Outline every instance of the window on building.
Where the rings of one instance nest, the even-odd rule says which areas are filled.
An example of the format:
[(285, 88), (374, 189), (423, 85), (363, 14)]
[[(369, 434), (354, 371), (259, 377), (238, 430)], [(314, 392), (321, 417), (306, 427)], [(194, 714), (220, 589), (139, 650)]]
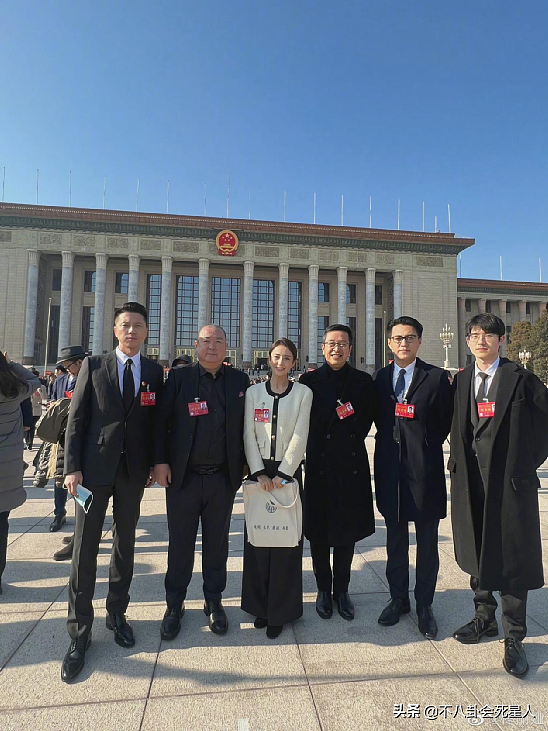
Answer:
[(84, 306), (82, 309), (82, 332), (81, 339), (82, 345), (85, 350), (91, 351), (93, 342), (94, 320), (94, 306)]
[(492, 312), (492, 305), (490, 300), (486, 300), (485, 310), (487, 314)]
[(469, 299), (465, 299), (465, 311), (467, 312), (471, 312), (471, 300)]
[(382, 285), (376, 283), (375, 288), (375, 305), (382, 305), (383, 303), (383, 289)]
[(354, 368), (356, 364), (356, 317), (347, 317), (347, 324), (350, 329), (352, 333), (352, 340), (353, 344), (351, 353), (349, 358), (349, 362)]
[(215, 324), (219, 324), (225, 331), (227, 335), (227, 346), (230, 348), (238, 348), (240, 345), (240, 300), (241, 280), (238, 278), (229, 278), (213, 277), (211, 285), (211, 319)]
[(268, 280), (253, 280), (253, 311), (252, 348), (269, 348), (274, 339), (274, 281)]
[(178, 275), (176, 278), (176, 309), (175, 313), (176, 333), (176, 346), (188, 347), (193, 345), (197, 337), (199, 296), (199, 278), (195, 276)]
[[(329, 316), (318, 316), (317, 341), (317, 364), (319, 365), (324, 363), (325, 361), (323, 354), (321, 345), (322, 345), (324, 333), (325, 329), (329, 326)], [(309, 358), (312, 360), (312, 357)]]
[(60, 305), (51, 305), (50, 312), (50, 317), (49, 338), (47, 359), (48, 363), (56, 363), (58, 360), (58, 347), (59, 335), (60, 313)]
[(86, 270), (84, 272), (84, 292), (95, 292), (95, 287), (96, 271)]
[(509, 301), (507, 301), (506, 304), (506, 312), (507, 314), (511, 314), (512, 310), (512, 303)]
[(161, 282), (162, 278), (161, 274), (148, 274), (147, 279), (147, 299), (148, 321), (148, 335), (146, 341), (147, 345), (154, 347), (158, 347), (160, 342), (161, 300)]
[(330, 287), (329, 283), (322, 282), (318, 282), (318, 303), (328, 303), (330, 300)]
[(62, 275), (62, 269), (53, 269), (52, 274), (52, 291), (61, 291)]
[(526, 314), (531, 314), (531, 304), (530, 302), (526, 302)]
[(301, 328), (302, 306), (302, 283), (299, 281), (289, 281), (288, 285), (288, 338), (294, 343), (298, 350), (301, 348)]
[(115, 283), (115, 294), (128, 294), (129, 273), (116, 272)]
[(347, 284), (347, 299), (346, 297), (347, 304), (356, 304), (356, 284)]

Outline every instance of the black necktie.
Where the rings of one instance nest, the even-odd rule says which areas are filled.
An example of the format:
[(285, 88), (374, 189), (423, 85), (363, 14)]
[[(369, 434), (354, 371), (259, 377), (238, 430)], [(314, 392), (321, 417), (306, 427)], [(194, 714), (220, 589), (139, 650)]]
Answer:
[(486, 399), (486, 392), (485, 387), (487, 379), (490, 376), (486, 373), (481, 372), (477, 374), (481, 377), (481, 381), (476, 397), (476, 403), (483, 403)]
[(131, 358), (126, 361), (123, 377), (123, 402), (125, 413), (128, 413), (132, 405), (135, 394), (135, 386), (132, 371), (133, 362)]
[(398, 375), (395, 388), (395, 396), (397, 401), (401, 403), (403, 395), (405, 388), (405, 377), (406, 373), (405, 369), (401, 369)]

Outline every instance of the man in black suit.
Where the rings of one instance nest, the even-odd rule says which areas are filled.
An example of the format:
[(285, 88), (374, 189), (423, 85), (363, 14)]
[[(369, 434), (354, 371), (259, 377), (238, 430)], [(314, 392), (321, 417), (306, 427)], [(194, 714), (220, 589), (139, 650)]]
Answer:
[(390, 626), (397, 624), (401, 615), (410, 611), (409, 592), (409, 522), (414, 521), (417, 546), (415, 597), (419, 629), (430, 640), (437, 636), (437, 625), (432, 612), (432, 606), (439, 567), (438, 542), (438, 522), (447, 515), (447, 494), (443, 455), (443, 444), (450, 430), (452, 411), (452, 391), (447, 372), (416, 358), (422, 339), (423, 327), (415, 318), (404, 316), (388, 322), (388, 344), (394, 355), (394, 362), (373, 374), (378, 404), (376, 420), (377, 431), (374, 462), (375, 490), (377, 507), (385, 519), (387, 534), (387, 563), (386, 572), (391, 598), (378, 620), (381, 625)]
[(72, 399), (65, 439), (65, 485), (72, 496), (76, 495), (78, 485), (82, 485), (92, 492), (93, 500), (87, 514), (77, 503), (73, 554), (69, 587), (68, 631), (72, 641), (63, 661), (61, 675), (64, 682), (73, 679), (82, 669), (91, 638), (91, 628), (94, 616), (92, 603), (96, 578), (97, 555), (109, 498), (113, 497), (113, 544), (107, 603), (107, 628), (113, 630), (115, 642), (124, 647), (132, 647), (135, 642), (132, 629), (125, 618), (133, 572), (135, 531), (140, 512), (140, 504), (145, 486), (153, 484), (153, 463), (152, 444), (157, 398), (163, 386), (163, 370), (160, 365), (140, 355), (140, 348), (147, 335), (147, 312), (140, 303), (130, 302), (115, 311), (114, 333), (120, 343), (115, 350), (105, 355), (91, 356), (84, 360)]
[(158, 417), (155, 438), (155, 478), (160, 485), (167, 487), (166, 496), (169, 533), (168, 567), (165, 582), (167, 607), (161, 627), (161, 638), (171, 641), (180, 630), (187, 588), (192, 576), (196, 539), (199, 520), (202, 527), (202, 571), (205, 602), (204, 611), (209, 618), (209, 627), (214, 633), (223, 634), (228, 630), (228, 622), (221, 601), (227, 578), (228, 536), (234, 497), (242, 481), (244, 461), (243, 434), (245, 392), (249, 385), (249, 377), (241, 371), (223, 365), (227, 347), (225, 331), (219, 326), (207, 325), (199, 333), (195, 345), (198, 363), (186, 367), (171, 369), (158, 406)]
[(538, 497), (539, 481), (536, 470), (548, 456), (548, 390), (534, 374), (515, 363), (498, 355), (505, 338), (505, 326), (501, 319), (489, 312), (472, 317), (466, 327), (466, 341), (476, 361), (455, 376), (455, 403), (450, 442), (451, 449), (448, 467), (451, 474), (451, 512), (456, 559), (459, 566), (471, 576), (470, 585), (474, 593), (475, 614), (473, 620), (455, 631), (454, 638), (465, 644), (478, 643), (483, 636), (496, 636), (499, 628), (494, 614), (498, 604), (492, 592), (500, 591), (505, 647), (503, 665), (510, 675), (521, 677), (528, 671), (528, 663), (522, 642), (526, 635), (526, 606), (528, 590), (542, 587), (544, 583)]
[[(303, 519), (305, 536), (309, 539), (317, 587), (316, 612), (324, 619), (331, 618), (333, 611), (332, 596), (341, 616), (348, 621), (354, 619), (354, 606), (348, 592), (355, 542), (375, 532), (375, 526), (370, 472), (365, 440), (373, 421), (375, 397), (371, 376), (350, 366), (348, 362), (352, 348), (352, 331), (344, 324), (334, 324), (325, 329), (322, 348), (326, 363), (317, 370), (303, 374), (299, 381), (309, 387), (314, 393), (306, 453), (306, 475)], [(329, 556), (333, 546), (333, 570)]]

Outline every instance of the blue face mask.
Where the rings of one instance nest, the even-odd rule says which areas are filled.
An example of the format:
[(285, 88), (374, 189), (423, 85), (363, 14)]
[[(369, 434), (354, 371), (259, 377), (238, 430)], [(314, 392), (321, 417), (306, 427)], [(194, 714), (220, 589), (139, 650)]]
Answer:
[(77, 485), (77, 493), (74, 497), (75, 501), (83, 508), (85, 513), (87, 514), (91, 505), (93, 501), (93, 494), (87, 489), (81, 485)]

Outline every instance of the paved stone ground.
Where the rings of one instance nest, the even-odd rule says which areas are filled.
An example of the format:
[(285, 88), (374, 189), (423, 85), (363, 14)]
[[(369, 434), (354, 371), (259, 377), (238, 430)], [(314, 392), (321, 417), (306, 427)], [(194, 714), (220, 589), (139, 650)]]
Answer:
[[(87, 655), (85, 668), (75, 683), (67, 686), (60, 681), (60, 663), (69, 643), (65, 628), (68, 563), (56, 563), (51, 558), (73, 526), (72, 503), (67, 524), (59, 534), (48, 533), (53, 511), (53, 489), (29, 489), (27, 503), (12, 513), (3, 594), (0, 598), (0, 731), (40, 730), (169, 731), (350, 731), (366, 729), (456, 729), (480, 724), (464, 717), (485, 706), (495, 709), (499, 719), (486, 719), (482, 725), (501, 728), (529, 725), (548, 728), (548, 634), (547, 589), (530, 593), (526, 647), (531, 669), (525, 680), (511, 679), (501, 667), (503, 647), (494, 637), (475, 646), (462, 646), (451, 638), (452, 631), (472, 617), (473, 606), (467, 578), (454, 563), (450, 519), (443, 520), (440, 530), (441, 567), (434, 607), (440, 630), (437, 641), (427, 641), (418, 631), (414, 611), (393, 628), (382, 628), (376, 621), (389, 597), (385, 576), (385, 528), (379, 515), (375, 534), (356, 545), (351, 591), (356, 607), (356, 620), (347, 623), (336, 614), (330, 621), (321, 620), (314, 611), (315, 587), (309, 550), (305, 547), (304, 568), (305, 612), (301, 620), (286, 628), (278, 639), (270, 642), (239, 607), (243, 541), (243, 507), (241, 495), (237, 494), (230, 534), (229, 581), (223, 600), (231, 623), (226, 637), (211, 634), (202, 610), (199, 536), (194, 574), (180, 636), (170, 644), (160, 640), (159, 628), (164, 609), (163, 577), (166, 566), (167, 533), (163, 489), (146, 490), (138, 531), (134, 578), (128, 615), (136, 634), (137, 646), (126, 651), (115, 644), (104, 623), (111, 536), (107, 517), (99, 558), (93, 643)], [(548, 540), (548, 466), (539, 469), (542, 485), (540, 496), (544, 543)], [(419, 704), (420, 718), (394, 717), (394, 704)], [(513, 714), (525, 714), (528, 705), (537, 718), (502, 718), (512, 704), (522, 708)], [(426, 705), (441, 715), (435, 721), (423, 716)], [(548, 576), (548, 552), (545, 544), (544, 559)], [(368, 436), (368, 448), (371, 454), (374, 440)], [(30, 487), (32, 467), (25, 481)], [(414, 562), (415, 545), (409, 551)]]

